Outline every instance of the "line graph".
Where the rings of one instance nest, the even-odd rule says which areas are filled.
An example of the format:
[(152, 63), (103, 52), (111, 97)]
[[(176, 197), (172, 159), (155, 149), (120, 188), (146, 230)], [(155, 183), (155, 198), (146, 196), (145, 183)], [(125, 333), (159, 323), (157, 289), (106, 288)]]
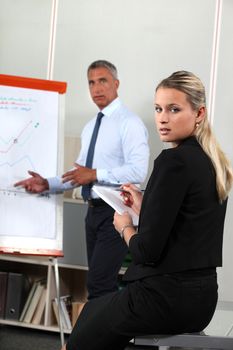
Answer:
[(23, 189), (14, 187), (15, 183), (28, 177), (28, 171), (31, 170), (39, 173), (46, 177), (56, 175), (58, 163), (57, 147), (58, 139), (58, 93), (38, 90), (4, 86), (0, 86), (0, 198), (0, 238), (7, 233), (13, 236), (41, 236), (41, 223), (44, 219), (46, 223), (43, 227), (43, 234), (47, 239), (54, 237), (56, 233), (56, 197), (45, 193), (41, 195), (35, 194), (30, 194)]
[(63, 161), (63, 145), (60, 145), (63, 130), (64, 104), (64, 94), (66, 90), (66, 83), (39, 79), (13, 76), (0, 74), (0, 198), (0, 243), (1, 251), (8, 253), (15, 252), (26, 254), (47, 254), (56, 256), (62, 252), (62, 215), (63, 201), (62, 196), (47, 193), (37, 194), (31, 194), (23, 188), (15, 187), (15, 183), (30, 177), (30, 169), (46, 178), (55, 176), (61, 168)]
[(1, 141), (6, 144), (9, 144), (8, 148), (3, 150), (1, 149), (0, 148), (0, 153), (8, 153), (14, 145), (16, 145), (19, 141), (24, 132), (28, 129), (32, 122), (32, 120), (30, 120), (28, 124), (24, 127), (23, 128), (16, 137), (10, 137), (10, 140), (9, 141), (5, 141), (2, 136), (0, 139)]
[(26, 156), (22, 156), (21, 158), (17, 159), (12, 162), (7, 161), (2, 163), (0, 163), (0, 168), (4, 166), (11, 167), (11, 168), (15, 166), (20, 163), (24, 162), (26, 160), (29, 165), (29, 168), (33, 170), (35, 169), (35, 165), (33, 163), (31, 159), (28, 155), (24, 155)]

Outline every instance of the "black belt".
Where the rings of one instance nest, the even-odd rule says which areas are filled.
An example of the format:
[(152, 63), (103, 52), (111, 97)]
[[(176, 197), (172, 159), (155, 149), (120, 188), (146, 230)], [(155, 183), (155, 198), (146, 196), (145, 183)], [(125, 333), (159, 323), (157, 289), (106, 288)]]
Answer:
[(100, 198), (94, 198), (87, 200), (88, 206), (91, 207), (97, 207), (104, 206), (108, 206), (108, 205), (105, 201)]

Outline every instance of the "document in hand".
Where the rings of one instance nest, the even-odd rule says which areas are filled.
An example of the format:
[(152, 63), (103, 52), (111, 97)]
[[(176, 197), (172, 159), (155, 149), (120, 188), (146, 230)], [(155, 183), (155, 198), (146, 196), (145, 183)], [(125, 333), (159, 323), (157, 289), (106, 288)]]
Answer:
[(94, 184), (93, 189), (97, 195), (101, 198), (120, 214), (122, 214), (127, 211), (131, 215), (133, 222), (133, 224), (137, 226), (139, 217), (132, 209), (124, 204), (120, 191), (113, 187), (107, 186), (101, 186), (95, 185)]

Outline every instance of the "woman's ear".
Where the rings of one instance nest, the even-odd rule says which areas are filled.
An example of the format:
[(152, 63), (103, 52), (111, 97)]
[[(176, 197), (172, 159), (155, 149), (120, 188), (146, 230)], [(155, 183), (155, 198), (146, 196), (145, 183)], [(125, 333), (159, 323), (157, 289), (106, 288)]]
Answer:
[(207, 107), (203, 106), (201, 107), (200, 107), (196, 116), (196, 123), (199, 123), (205, 118), (206, 114), (206, 108)]

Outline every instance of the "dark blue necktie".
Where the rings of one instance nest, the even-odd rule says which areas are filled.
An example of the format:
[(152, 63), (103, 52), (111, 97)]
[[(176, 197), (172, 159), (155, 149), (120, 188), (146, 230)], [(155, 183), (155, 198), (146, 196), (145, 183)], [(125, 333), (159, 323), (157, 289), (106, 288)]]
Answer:
[[(98, 134), (98, 133), (102, 118), (105, 115), (101, 112), (99, 112), (97, 116), (96, 122), (94, 127), (93, 132), (88, 150), (85, 167), (92, 168), (93, 159), (95, 146)], [(90, 184), (82, 186), (82, 191), (81, 193), (84, 200), (85, 201), (91, 198), (90, 197), (90, 196), (92, 184), (91, 182)]]

